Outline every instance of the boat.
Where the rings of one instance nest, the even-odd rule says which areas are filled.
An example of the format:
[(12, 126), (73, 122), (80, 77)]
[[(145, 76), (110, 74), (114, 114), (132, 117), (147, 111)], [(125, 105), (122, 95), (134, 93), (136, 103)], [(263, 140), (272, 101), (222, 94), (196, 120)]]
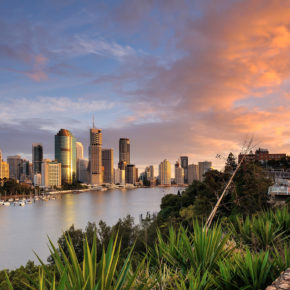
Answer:
[(19, 202), (19, 206), (25, 206), (25, 201), (21, 200)]
[(37, 196), (34, 197), (35, 200), (39, 200), (39, 197)]
[(28, 204), (31, 204), (32, 202), (31, 198), (30, 200), (29, 198), (27, 201)]
[(6, 206), (10, 206), (10, 202), (4, 202), (5, 207)]
[(19, 201), (19, 198), (15, 198), (15, 201)]
[(8, 200), (9, 202), (13, 202), (15, 200), (13, 198), (9, 198)]
[(0, 200), (0, 205), (4, 205), (4, 200)]

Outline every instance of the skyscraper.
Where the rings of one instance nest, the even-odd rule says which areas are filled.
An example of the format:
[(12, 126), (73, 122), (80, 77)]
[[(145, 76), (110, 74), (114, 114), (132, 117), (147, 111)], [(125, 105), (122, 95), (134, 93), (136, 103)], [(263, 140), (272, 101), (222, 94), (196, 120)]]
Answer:
[(9, 179), (9, 164), (6, 162), (2, 161), (1, 165), (0, 166), (2, 168), (1, 170), (2, 172), (0, 178), (5, 179), (3, 178)]
[(9, 170), (10, 178), (12, 178), (18, 180), (20, 179), (21, 171), (20, 172), (21, 166), (21, 165), (23, 161), (19, 155), (14, 155), (16, 156), (8, 156), (7, 158), (7, 162), (9, 165)]
[(90, 183), (92, 184), (99, 185), (103, 183), (102, 166), (102, 132), (100, 129), (96, 129), (93, 125), (93, 127), (90, 131), (90, 136), (89, 157), (90, 177)]
[(43, 146), (41, 144), (37, 144), (36, 143), (32, 144), (32, 158), (33, 174), (41, 173), (41, 166), (43, 159)]
[(77, 160), (79, 159), (83, 159), (83, 150), (84, 152), (83, 148), (83, 144), (80, 142), (76, 142), (76, 156)]
[(60, 163), (61, 163), (61, 173), (62, 183), (66, 183), (71, 184), (76, 178), (76, 142), (74, 137), (71, 132), (65, 129), (61, 129), (55, 137), (55, 160)]
[(188, 167), (188, 184), (190, 185), (192, 184), (194, 180), (199, 180), (199, 172), (198, 165), (194, 164), (190, 164)]
[(0, 149), (0, 178), (2, 178), (2, 152)]
[(126, 167), (126, 183), (131, 184), (135, 184), (138, 178), (138, 171), (134, 164), (128, 164)]
[(130, 164), (130, 140), (127, 138), (120, 138), (119, 143), (119, 160), (118, 167), (123, 170), (124, 170), (127, 165)]
[(181, 168), (185, 169), (184, 170), (184, 183), (186, 183), (187, 185), (188, 181), (188, 156), (182, 156), (180, 157), (181, 163)]
[(78, 162), (78, 180), (79, 182), (88, 184), (90, 182), (89, 173), (89, 161), (86, 159), (79, 159)]
[(202, 162), (200, 162), (198, 163), (199, 171), (199, 180), (202, 181), (204, 180), (204, 174), (211, 169), (212, 165), (212, 162), (206, 161)]
[(163, 185), (171, 185), (171, 166), (170, 162), (166, 159), (160, 163), (159, 166), (159, 176), (160, 184)]
[(179, 161), (177, 161), (175, 165), (175, 180), (176, 184), (180, 185), (184, 184), (184, 170), (180, 165)]
[(102, 149), (102, 165), (104, 168), (104, 172), (103, 179), (104, 183), (113, 183), (114, 179), (114, 170), (113, 149)]

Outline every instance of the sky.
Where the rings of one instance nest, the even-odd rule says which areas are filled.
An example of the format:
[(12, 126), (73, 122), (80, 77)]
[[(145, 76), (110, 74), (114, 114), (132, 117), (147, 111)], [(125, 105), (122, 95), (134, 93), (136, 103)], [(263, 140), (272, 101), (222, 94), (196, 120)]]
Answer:
[(71, 0), (29, 1), (1, 0), (0, 5), (0, 148), (5, 156), (19, 154), (31, 160), (31, 143), (43, 143), (45, 156), (54, 159), (54, 135), (62, 128), (70, 130), (77, 139), (84, 144), (86, 155), (89, 139), (89, 131), (94, 113), (96, 126), (103, 131), (103, 148), (114, 148), (116, 164), (118, 160), (118, 139), (127, 136), (131, 141), (131, 162), (141, 169), (150, 164), (158, 165), (165, 157), (173, 163), (182, 155), (188, 155), (190, 163), (211, 159), (215, 168), (221, 168), (225, 160), (216, 158), (217, 153), (226, 157), (230, 151), (238, 154), (244, 141), (253, 136), (257, 147), (267, 148), (274, 153), (290, 153), (290, 1), (282, 0), (214, 0), (192, 1), (175, 0), (75, 1)]

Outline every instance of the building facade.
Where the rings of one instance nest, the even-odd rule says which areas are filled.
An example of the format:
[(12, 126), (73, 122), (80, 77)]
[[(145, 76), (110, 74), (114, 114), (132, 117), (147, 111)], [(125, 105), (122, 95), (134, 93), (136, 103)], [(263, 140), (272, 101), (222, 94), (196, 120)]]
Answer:
[(104, 169), (103, 182), (106, 183), (113, 183), (114, 181), (114, 153), (113, 149), (102, 149), (102, 165)]
[(130, 164), (130, 140), (127, 138), (120, 138), (119, 143), (119, 160), (118, 167), (123, 170), (124, 170), (127, 165)]
[(41, 144), (37, 144), (36, 143), (32, 144), (32, 166), (33, 174), (41, 173), (41, 167), (43, 160), (43, 146)]
[(131, 164), (127, 164), (125, 172), (126, 171), (125, 175), (126, 177), (126, 183), (131, 184), (135, 184), (137, 182), (138, 176), (138, 170), (135, 165)]
[(198, 165), (194, 164), (190, 164), (188, 167), (188, 184), (190, 185), (192, 184), (194, 180), (199, 180), (199, 170)]
[(10, 178), (12, 178), (18, 180), (20, 179), (21, 171), (21, 165), (23, 161), (21, 157), (22, 156), (16, 155), (14, 156), (8, 156), (7, 158), (7, 162), (9, 165), (9, 170)]
[(200, 162), (198, 163), (199, 173), (199, 179), (200, 181), (204, 181), (204, 174), (210, 170), (211, 170), (212, 164), (212, 162), (206, 161), (202, 162)]
[(77, 160), (79, 159), (83, 159), (84, 157), (83, 151), (84, 153), (83, 144), (80, 142), (76, 142), (76, 156)]
[(76, 142), (75, 138), (70, 131), (69, 131), (65, 129), (61, 129), (55, 137), (55, 160), (59, 163), (61, 163), (61, 173), (62, 183), (66, 183), (71, 184), (76, 180), (76, 162)]
[(90, 178), (90, 184), (99, 185), (103, 183), (102, 161), (102, 131), (99, 129), (93, 128), (91, 129), (90, 130), (90, 137), (89, 156)]
[(42, 187), (48, 188), (52, 188), (57, 187), (57, 188), (61, 187), (61, 174), (62, 168), (61, 163), (59, 163), (56, 161), (44, 160), (42, 164), (41, 184)]
[(0, 161), (1, 173), (0, 178), (2, 179), (7, 178), (5, 179), (9, 179), (10, 175), (9, 177), (9, 164), (6, 162), (2, 161), (1, 163)]
[(180, 167), (176, 167), (175, 170), (175, 181), (177, 185), (183, 185), (184, 183), (184, 169)]
[(188, 156), (181, 156), (180, 158), (181, 168), (185, 169), (184, 170), (184, 183), (187, 184), (188, 184)]
[(159, 181), (161, 185), (171, 185), (171, 166), (170, 162), (166, 159), (160, 163), (159, 166)]
[(125, 170), (122, 170), (118, 168), (116, 169), (114, 169), (114, 184), (125, 185), (126, 182), (125, 177)]
[(79, 182), (89, 184), (90, 180), (89, 175), (89, 161), (86, 159), (78, 159), (78, 164), (77, 168), (78, 172), (77, 171), (78, 180)]

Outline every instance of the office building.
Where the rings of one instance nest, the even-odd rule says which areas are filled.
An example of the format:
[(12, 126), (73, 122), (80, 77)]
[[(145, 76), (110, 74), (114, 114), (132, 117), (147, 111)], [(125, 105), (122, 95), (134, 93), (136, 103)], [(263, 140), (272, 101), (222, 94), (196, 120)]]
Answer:
[(102, 149), (102, 165), (104, 169), (103, 182), (106, 183), (113, 183), (114, 181), (114, 164), (113, 153), (114, 155), (113, 149)]
[(161, 185), (171, 185), (171, 166), (170, 162), (166, 159), (160, 163), (159, 166), (159, 181)]
[(181, 156), (180, 158), (181, 168), (185, 169), (184, 170), (184, 183), (187, 184), (188, 184), (188, 156)]
[(77, 160), (79, 159), (83, 159), (84, 157), (83, 151), (84, 153), (83, 144), (80, 142), (76, 142), (76, 156)]
[(177, 161), (175, 165), (175, 183), (179, 185), (183, 185), (184, 183), (184, 169), (179, 165), (181, 165), (179, 161)]
[(118, 168), (116, 169), (114, 169), (114, 184), (125, 185), (126, 182), (125, 177), (125, 170), (122, 170)]
[(47, 159), (43, 161), (42, 166), (41, 182), (41, 186), (47, 188), (57, 188), (61, 187), (61, 172), (62, 168), (61, 167), (61, 163), (59, 163), (56, 161), (51, 161)]
[(37, 144), (36, 143), (32, 144), (32, 162), (33, 174), (41, 173), (41, 165), (43, 161), (43, 146), (41, 144)]
[(102, 161), (102, 132), (100, 129), (96, 129), (93, 125), (93, 127), (90, 131), (90, 137), (89, 156), (90, 178), (90, 184), (99, 185), (103, 183)]
[(130, 164), (130, 140), (127, 138), (120, 138), (119, 143), (119, 160), (118, 167), (123, 170), (124, 170), (127, 165)]
[(90, 183), (89, 170), (89, 163), (88, 159), (79, 159), (78, 162), (78, 180), (79, 182), (88, 184)]
[(200, 162), (198, 163), (199, 173), (199, 180), (202, 181), (204, 180), (204, 174), (210, 170), (212, 166), (212, 162), (206, 161), (202, 162)]
[(0, 178), (5, 179), (3, 178), (9, 179), (10, 175), (9, 177), (9, 164), (6, 162), (2, 161), (1, 164), (1, 174)]
[(31, 163), (27, 160), (23, 159), (20, 165), (20, 176), (19, 180), (22, 182), (27, 182), (32, 181), (33, 177), (32, 168), (32, 163)]
[(76, 143), (75, 138), (70, 131), (69, 131), (65, 129), (61, 129), (55, 137), (55, 160), (59, 163), (61, 163), (61, 173), (62, 183), (66, 183), (71, 184), (76, 180)]
[(150, 181), (154, 179), (154, 167), (155, 166), (151, 165), (145, 168), (144, 177), (146, 180)]
[(199, 180), (199, 172), (198, 165), (194, 164), (190, 164), (188, 167), (188, 184), (190, 185), (192, 184), (194, 180)]
[(37, 174), (35, 174), (33, 178), (33, 182), (34, 186), (41, 186), (42, 179), (42, 175), (39, 173)]
[(126, 167), (125, 171), (126, 173), (125, 172), (126, 183), (129, 184), (135, 184), (137, 182), (138, 178), (138, 169), (134, 166), (136, 165), (130, 164), (129, 163)]
[(9, 172), (10, 178), (12, 178), (18, 180), (20, 179), (20, 175), (21, 173), (20, 168), (21, 170), (21, 165), (23, 161), (21, 157), (22, 156), (16, 155), (14, 156), (8, 156), (7, 158), (7, 162), (9, 165)]

